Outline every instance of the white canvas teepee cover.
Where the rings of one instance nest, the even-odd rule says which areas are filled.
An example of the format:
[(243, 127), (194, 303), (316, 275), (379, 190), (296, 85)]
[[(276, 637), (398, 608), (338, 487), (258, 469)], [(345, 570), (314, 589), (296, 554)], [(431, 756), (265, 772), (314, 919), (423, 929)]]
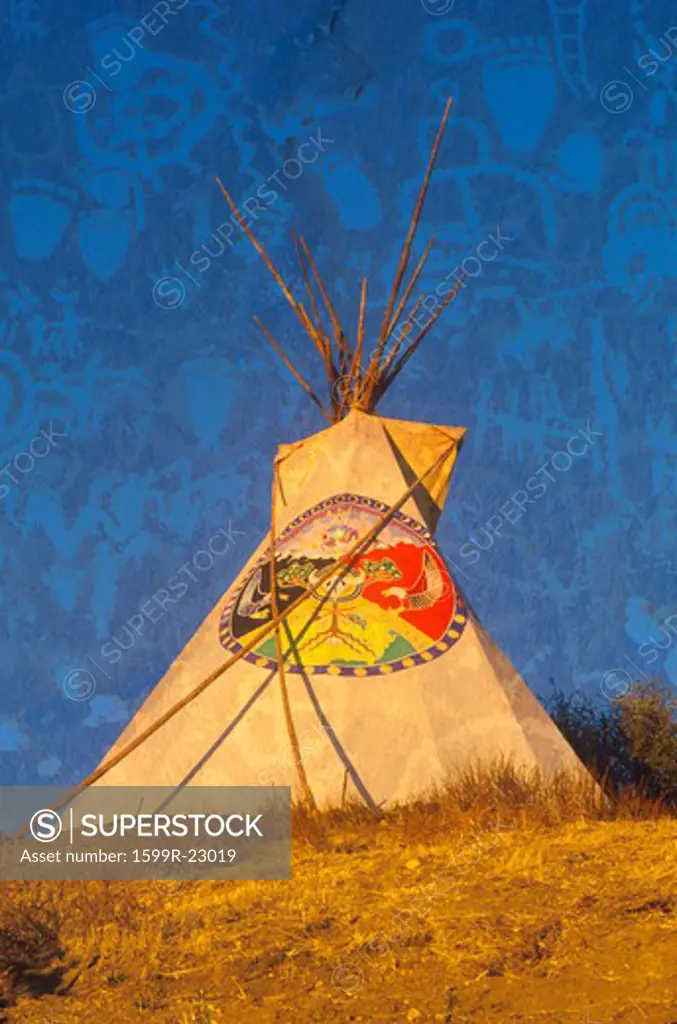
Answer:
[[(463, 765), (507, 757), (519, 765), (551, 771), (583, 769), (580, 762), (526, 685), (468, 610), (432, 539), (464, 429), (396, 421), (354, 410), (341, 422), (299, 443), (281, 447), (275, 462), (277, 607), (282, 611), (302, 594), (310, 595), (286, 617), (281, 633), (283, 651), (296, 639), (285, 670), (291, 712), (308, 782), (318, 805), (332, 805), (359, 793), (370, 805), (413, 798)], [(97, 785), (298, 785), (284, 713), (273, 633), (268, 634), (196, 698), (103, 776)], [(228, 659), (252, 641), (271, 619), (270, 541), (267, 537), (119, 738), (108, 757), (116, 754)], [(317, 583), (382, 517), (437, 462), (432, 471), (327, 596), (331, 581)]]

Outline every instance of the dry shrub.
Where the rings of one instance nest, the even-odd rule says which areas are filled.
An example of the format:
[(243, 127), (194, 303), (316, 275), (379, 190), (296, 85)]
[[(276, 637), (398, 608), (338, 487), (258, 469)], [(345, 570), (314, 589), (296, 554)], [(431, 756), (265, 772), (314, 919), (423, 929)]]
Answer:
[(648, 801), (660, 801), (669, 806), (677, 806), (677, 696), (673, 689), (655, 681), (633, 683), (626, 695), (611, 704), (600, 707), (582, 693), (567, 694), (555, 689), (548, 705), (552, 718), (583, 762), (596, 777), (604, 782), (605, 789), (624, 801), (642, 804), (645, 813)]
[(39, 995), (60, 990), (66, 971), (62, 962), (63, 954), (59, 939), (60, 919), (52, 901), (32, 883), (5, 883), (5, 899), (0, 906), (0, 1020), (4, 1019), (1, 1013), (23, 994)]

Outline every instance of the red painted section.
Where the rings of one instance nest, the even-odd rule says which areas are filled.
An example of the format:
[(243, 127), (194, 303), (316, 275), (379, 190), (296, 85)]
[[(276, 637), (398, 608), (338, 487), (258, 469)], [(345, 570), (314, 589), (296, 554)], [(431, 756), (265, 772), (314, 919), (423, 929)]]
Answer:
[[(452, 580), (440, 557), (432, 547), (419, 547), (413, 544), (399, 543), (393, 546), (375, 548), (359, 558), (356, 565), (376, 578), (365, 585), (362, 596), (385, 609), (398, 609), (401, 617), (434, 640), (442, 637), (446, 632), (454, 616), (456, 597)], [(443, 595), (430, 608), (414, 609), (407, 607), (410, 595), (424, 593), (427, 584), (423, 563), (424, 552), (432, 559), (442, 575), (444, 586)], [(389, 560), (394, 563), (401, 575), (396, 579), (384, 564)], [(407, 595), (385, 593), (392, 588), (403, 589)], [(381, 570), (371, 567), (368, 563), (377, 563)], [(382, 573), (389, 578), (379, 578)]]

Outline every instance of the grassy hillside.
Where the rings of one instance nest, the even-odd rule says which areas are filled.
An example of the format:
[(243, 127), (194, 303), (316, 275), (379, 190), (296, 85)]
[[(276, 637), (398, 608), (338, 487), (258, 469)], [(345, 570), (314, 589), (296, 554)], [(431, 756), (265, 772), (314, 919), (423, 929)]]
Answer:
[(10, 883), (0, 888), (0, 995), (4, 995), (6, 1021), (39, 1024), (79, 1021), (202, 1024), (209, 1022), (436, 1021), (454, 1024), (493, 1022), (626, 1022), (677, 1023), (677, 820), (638, 799), (611, 806), (564, 788), (525, 785), (514, 778), (488, 784), (468, 783), (434, 801), (395, 811), (379, 822), (357, 810), (314, 818), (296, 814), (292, 882), (193, 883), (178, 889), (171, 883)]

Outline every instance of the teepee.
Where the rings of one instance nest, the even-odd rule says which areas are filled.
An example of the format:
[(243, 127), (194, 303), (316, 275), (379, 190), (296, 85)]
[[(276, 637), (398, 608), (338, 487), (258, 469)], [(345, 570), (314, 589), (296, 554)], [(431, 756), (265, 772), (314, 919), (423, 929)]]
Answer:
[(372, 807), (416, 797), (463, 765), (501, 758), (549, 773), (583, 767), (535, 697), (472, 613), (435, 543), (434, 535), (465, 429), (381, 418), (375, 406), (459, 288), (449, 294), (422, 330), (412, 330), (421, 300), (405, 313), (430, 248), (426, 249), (404, 288), (415, 233), (452, 101), (447, 103), (372, 354), (364, 352), (366, 291), (364, 280), (354, 345), (343, 330), (304, 239), (295, 239), (309, 304), (297, 301), (218, 181), (241, 226), (266, 263), (320, 357), (329, 389), (325, 404), (264, 326), (264, 333), (328, 423), (315, 435), (279, 447), (273, 469), (271, 530), (85, 785), (292, 785), (296, 799), (327, 807), (358, 796)]

